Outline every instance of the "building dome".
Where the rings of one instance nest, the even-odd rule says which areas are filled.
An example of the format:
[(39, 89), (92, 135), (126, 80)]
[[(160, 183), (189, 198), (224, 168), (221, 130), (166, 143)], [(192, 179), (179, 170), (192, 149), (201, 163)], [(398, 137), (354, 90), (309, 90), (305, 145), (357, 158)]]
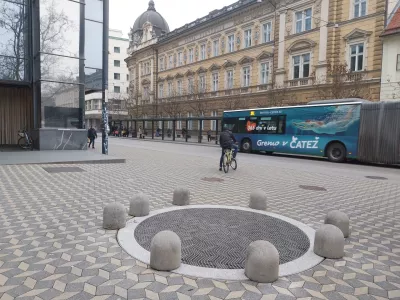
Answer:
[(154, 1), (150, 0), (149, 3), (148, 9), (137, 18), (132, 29), (133, 34), (137, 33), (140, 37), (142, 35), (142, 31), (143, 25), (147, 22), (151, 23), (156, 36), (159, 36), (170, 31), (167, 23), (163, 17), (156, 11)]

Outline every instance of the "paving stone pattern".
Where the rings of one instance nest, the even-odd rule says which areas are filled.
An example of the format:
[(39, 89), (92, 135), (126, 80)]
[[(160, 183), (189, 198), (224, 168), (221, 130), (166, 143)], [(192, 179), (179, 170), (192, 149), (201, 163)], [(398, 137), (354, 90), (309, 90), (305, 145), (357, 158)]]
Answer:
[(149, 218), (139, 224), (135, 230), (135, 238), (141, 246), (149, 251), (152, 238), (159, 232), (165, 230), (170, 230), (178, 234), (182, 243), (182, 262), (191, 265), (210, 268), (231, 269), (244, 269), (247, 247), (251, 242), (259, 240), (266, 240), (274, 244), (280, 254), (280, 264), (286, 263), (298, 258), (308, 251), (310, 244), (309, 240), (305, 233), (295, 226), (279, 219), (258, 213), (231, 209), (213, 208), (193, 208), (163, 213)]
[[(218, 299), (400, 299), (400, 180), (394, 180), (388, 175), (389, 180), (372, 180), (364, 177), (380, 173), (371, 168), (360, 177), (360, 167), (354, 165), (354, 174), (348, 166), (339, 167), (326, 163), (326, 169), (317, 168), (318, 161), (302, 160), (303, 168), (298, 168), (299, 161), (292, 158), (285, 159), (285, 163), (271, 165), (263, 161), (275, 162), (278, 158), (238, 154), (238, 170), (225, 174), (218, 173), (219, 148), (133, 142), (125, 147), (111, 141), (109, 152), (127, 158), (127, 164), (91, 165), (76, 165), (86, 172), (60, 173), (49, 174), (40, 165), (0, 166), (0, 299)], [(339, 209), (349, 214), (352, 225), (352, 233), (345, 246), (345, 257), (340, 260), (325, 260), (319, 265), (302, 273), (282, 278), (272, 284), (258, 284), (250, 281), (230, 282), (188, 277), (176, 274), (155, 271), (124, 253), (116, 242), (116, 232), (102, 230), (102, 207), (113, 201), (120, 201), (128, 208), (129, 196), (140, 191), (149, 194), (152, 210), (170, 206), (173, 190), (177, 185), (191, 188), (193, 204), (217, 204), (247, 206), (250, 192), (259, 187), (268, 193), (268, 210), (298, 220), (316, 229), (322, 224), (326, 213), (333, 209)], [(311, 185), (325, 187), (327, 191), (302, 190), (298, 185)], [(201, 178), (221, 177), (224, 182), (206, 182)], [(333, 168), (344, 168), (340, 176)]]

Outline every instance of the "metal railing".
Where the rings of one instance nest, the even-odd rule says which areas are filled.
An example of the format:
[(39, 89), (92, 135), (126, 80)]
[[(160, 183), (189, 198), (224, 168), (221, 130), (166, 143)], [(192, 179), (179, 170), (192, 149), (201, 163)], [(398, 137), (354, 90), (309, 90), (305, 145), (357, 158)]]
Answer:
[(141, 133), (143, 138), (149, 138), (159, 140), (176, 141), (200, 143), (218, 144), (219, 139), (219, 135), (221, 131), (221, 118), (217, 117), (194, 117), (192, 118), (147, 118), (124, 120), (113, 120), (110, 129), (110, 134), (112, 135), (115, 128), (118, 132), (118, 136), (121, 136), (121, 125), (124, 131), (128, 131), (128, 137), (139, 138)]

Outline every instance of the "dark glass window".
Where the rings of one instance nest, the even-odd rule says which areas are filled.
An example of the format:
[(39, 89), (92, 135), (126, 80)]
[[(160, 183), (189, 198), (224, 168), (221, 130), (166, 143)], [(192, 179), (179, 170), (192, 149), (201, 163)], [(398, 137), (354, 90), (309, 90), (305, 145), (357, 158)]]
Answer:
[(114, 47), (114, 53), (120, 53), (120, 47)]
[(26, 43), (28, 36), (28, 9), (23, 0), (14, 0), (10, 2), (6, 1), (0, 1), (0, 80), (6, 80), (29, 81), (30, 77), (29, 74), (30, 64), (28, 59), (29, 55), (28, 50), (28, 43)]
[(242, 118), (238, 118), (238, 133), (248, 133), (246, 134), (252, 133), (256, 133), (256, 130), (258, 119), (257, 117), (240, 117)]
[(276, 133), (281, 134), (285, 134), (286, 126), (286, 116), (284, 115), (280, 116), (279, 117), (278, 132)]
[(223, 120), (223, 124), (222, 128), (226, 127), (233, 133), (238, 133), (238, 119), (236, 118), (228, 118)]
[(280, 116), (258, 117), (244, 117), (228, 119), (224, 119), (224, 123), (231, 129), (233, 133), (252, 134), (284, 134), (286, 126), (286, 116), (282, 115)]
[(116, 80), (120, 80), (120, 73), (114, 73), (114, 79)]
[(118, 60), (114, 60), (114, 66), (116, 67), (120, 67), (120, 61)]

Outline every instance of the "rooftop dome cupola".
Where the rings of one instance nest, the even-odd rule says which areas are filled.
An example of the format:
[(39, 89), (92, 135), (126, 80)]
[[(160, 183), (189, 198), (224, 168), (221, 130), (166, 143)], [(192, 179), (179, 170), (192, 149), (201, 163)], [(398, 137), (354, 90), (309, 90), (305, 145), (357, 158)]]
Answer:
[(155, 4), (153, 0), (150, 0), (149, 2), (148, 11), (151, 10), (156, 11), (155, 8)]
[(136, 20), (131, 31), (131, 39), (134, 44), (140, 44), (143, 34), (143, 28), (146, 23), (150, 23), (152, 25), (154, 38), (164, 34), (170, 32), (169, 27), (167, 23), (163, 17), (156, 10), (154, 1), (150, 0), (148, 4), (148, 9), (139, 16)]

